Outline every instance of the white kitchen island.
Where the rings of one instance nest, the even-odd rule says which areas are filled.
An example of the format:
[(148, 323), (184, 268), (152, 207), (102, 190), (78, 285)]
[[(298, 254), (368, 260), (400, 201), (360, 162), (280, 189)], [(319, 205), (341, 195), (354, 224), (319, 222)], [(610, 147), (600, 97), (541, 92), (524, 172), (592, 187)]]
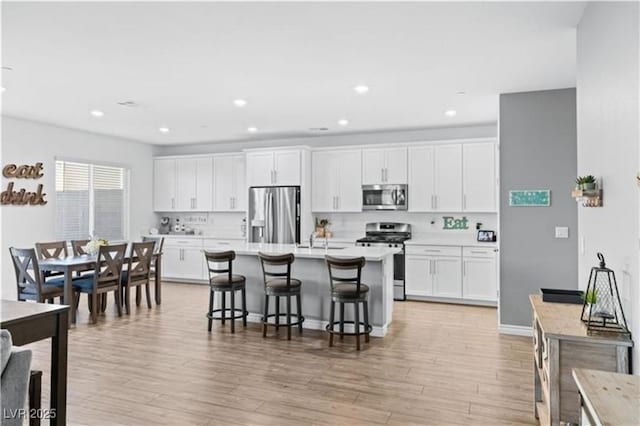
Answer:
[[(326, 249), (322, 247), (304, 248), (293, 245), (246, 243), (236, 243), (224, 247), (216, 246), (209, 247), (205, 244), (204, 249), (210, 251), (234, 250), (237, 256), (233, 266), (233, 273), (244, 275), (247, 280), (247, 309), (249, 313), (248, 321), (261, 321), (264, 305), (264, 283), (261, 266), (258, 257), (259, 252), (273, 254), (294, 253), (295, 261), (292, 267), (292, 277), (302, 280), (302, 313), (305, 318), (304, 328), (324, 330), (329, 321), (330, 303), (330, 288), (328, 272), (325, 260), (325, 255), (340, 257), (365, 257), (366, 264), (362, 272), (362, 282), (370, 286), (369, 305), (369, 321), (373, 328), (372, 336), (384, 336), (392, 320), (393, 304), (393, 255), (400, 249), (379, 247), (362, 247), (332, 248)], [(345, 311), (345, 320), (352, 319), (352, 310), (347, 307)], [(280, 310), (284, 313), (284, 300)], [(202, 306), (206, 309), (206, 304)]]

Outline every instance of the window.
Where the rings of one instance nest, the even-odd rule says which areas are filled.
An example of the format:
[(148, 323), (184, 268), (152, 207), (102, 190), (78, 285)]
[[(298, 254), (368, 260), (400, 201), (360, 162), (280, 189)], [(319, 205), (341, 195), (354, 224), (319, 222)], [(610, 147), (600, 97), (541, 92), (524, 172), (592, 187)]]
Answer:
[(111, 241), (116, 240), (126, 240), (127, 236), (128, 202), (127, 204), (128, 170), (123, 168), (67, 161), (56, 161), (56, 237), (61, 240), (84, 239), (93, 236)]

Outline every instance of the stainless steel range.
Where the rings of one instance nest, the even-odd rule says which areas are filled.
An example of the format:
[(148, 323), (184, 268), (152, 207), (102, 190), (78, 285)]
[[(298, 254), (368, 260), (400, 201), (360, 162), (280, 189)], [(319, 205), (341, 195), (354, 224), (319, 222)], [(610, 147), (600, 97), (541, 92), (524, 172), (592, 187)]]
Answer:
[(380, 223), (368, 223), (366, 226), (366, 236), (356, 241), (356, 246), (371, 247), (380, 246), (396, 248), (401, 248), (402, 251), (394, 255), (394, 300), (405, 300), (405, 255), (404, 242), (411, 238), (411, 225), (403, 223), (382, 222)]

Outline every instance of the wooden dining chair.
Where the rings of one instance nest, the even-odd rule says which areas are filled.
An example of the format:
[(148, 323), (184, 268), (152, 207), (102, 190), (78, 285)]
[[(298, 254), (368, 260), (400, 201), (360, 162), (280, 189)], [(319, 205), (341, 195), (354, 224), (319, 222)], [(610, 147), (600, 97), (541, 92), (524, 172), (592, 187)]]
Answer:
[(93, 323), (97, 322), (98, 308), (98, 295), (105, 294), (113, 290), (118, 316), (122, 316), (121, 280), (126, 248), (126, 244), (100, 246), (94, 272), (74, 280), (73, 285), (75, 294), (73, 310), (78, 310), (80, 294), (85, 293), (92, 299), (91, 322)]
[[(158, 236), (143, 236), (142, 239), (143, 242), (154, 242), (154, 247), (153, 252), (154, 256), (162, 254), (164, 241), (164, 237)], [(155, 280), (157, 271), (156, 270), (156, 263), (155, 259), (152, 259), (150, 271), (150, 280)], [(136, 287), (136, 305), (139, 305), (141, 301), (141, 294), (140, 287)]]
[(88, 255), (87, 248), (86, 250), (88, 243), (92, 240), (88, 239), (83, 239), (85, 240), (71, 240), (71, 245), (74, 257), (75, 256)]
[[(136, 287), (137, 291), (143, 286), (145, 286), (147, 305), (150, 310), (151, 306), (150, 284), (150, 271), (154, 248), (155, 243), (151, 241), (149, 242), (133, 243), (130, 256), (127, 262), (127, 270), (122, 272), (122, 291), (125, 304), (126, 314), (130, 314), (130, 291), (131, 287)], [(139, 306), (139, 302), (137, 301), (136, 305)]]
[[(54, 242), (40, 242), (35, 244), (37, 255), (39, 260), (49, 259), (54, 258), (63, 258), (68, 256), (68, 252), (67, 245), (66, 241), (58, 241)], [(51, 271), (44, 271), (42, 274), (43, 278), (45, 281), (51, 277), (59, 276), (64, 274), (63, 272)]]
[(62, 305), (64, 297), (64, 278), (57, 278), (44, 282), (41, 272), (38, 265), (38, 261), (35, 249), (21, 249), (12, 247), (9, 249), (15, 271), (17, 290), (17, 297), (18, 301), (34, 300), (39, 303), (44, 303), (48, 300), (52, 304), (55, 297), (59, 297)]

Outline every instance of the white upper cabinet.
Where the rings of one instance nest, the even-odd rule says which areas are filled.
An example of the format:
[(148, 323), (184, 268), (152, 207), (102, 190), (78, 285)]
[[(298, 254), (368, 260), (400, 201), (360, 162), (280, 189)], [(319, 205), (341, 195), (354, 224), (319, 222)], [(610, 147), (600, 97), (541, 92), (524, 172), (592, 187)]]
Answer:
[(366, 149), (362, 151), (362, 184), (366, 185), (385, 184), (407, 184), (407, 147), (399, 148), (378, 148)]
[(418, 212), (431, 211), (456, 212), (461, 211), (462, 207), (462, 146), (458, 144), (445, 144), (443, 145), (427, 145), (410, 147), (408, 156), (409, 170), (409, 183), (408, 188), (409, 192), (408, 205), (410, 211)]
[(156, 159), (154, 162), (154, 198), (154, 210), (162, 212), (172, 211), (176, 209), (176, 165), (174, 159)]
[(247, 177), (247, 184), (249, 187), (256, 186), (294, 186), (301, 185), (301, 152), (298, 150), (280, 150), (282, 151), (253, 152), (247, 153), (246, 157)]
[(497, 211), (496, 200), (497, 180), (496, 175), (496, 151), (494, 142), (488, 142), (486, 143), (476, 143), (463, 145), (463, 170), (464, 174), (463, 185), (463, 210), (470, 212), (493, 212)]
[(362, 211), (361, 192), (361, 150), (346, 150), (344, 151), (322, 151), (314, 152), (312, 156), (312, 211), (319, 212), (358, 212)]
[(429, 146), (417, 146), (409, 148), (408, 157), (408, 169), (409, 173), (408, 194), (408, 207), (409, 211), (420, 212), (431, 211), (435, 210), (434, 198), (435, 192), (435, 174), (434, 169), (435, 147), (431, 145)]
[(154, 211), (209, 211), (211, 207), (212, 173), (212, 161), (210, 157), (167, 159), (154, 159)]
[(245, 158), (243, 154), (230, 156), (217, 156), (213, 158), (214, 176), (214, 188), (213, 192), (214, 196), (213, 211), (221, 212), (230, 211), (242, 211), (246, 210), (246, 200), (247, 194), (245, 180)]
[(447, 144), (445, 145), (437, 145), (435, 149), (435, 181), (434, 210), (448, 212), (457, 212), (462, 210), (462, 146), (459, 144)]

